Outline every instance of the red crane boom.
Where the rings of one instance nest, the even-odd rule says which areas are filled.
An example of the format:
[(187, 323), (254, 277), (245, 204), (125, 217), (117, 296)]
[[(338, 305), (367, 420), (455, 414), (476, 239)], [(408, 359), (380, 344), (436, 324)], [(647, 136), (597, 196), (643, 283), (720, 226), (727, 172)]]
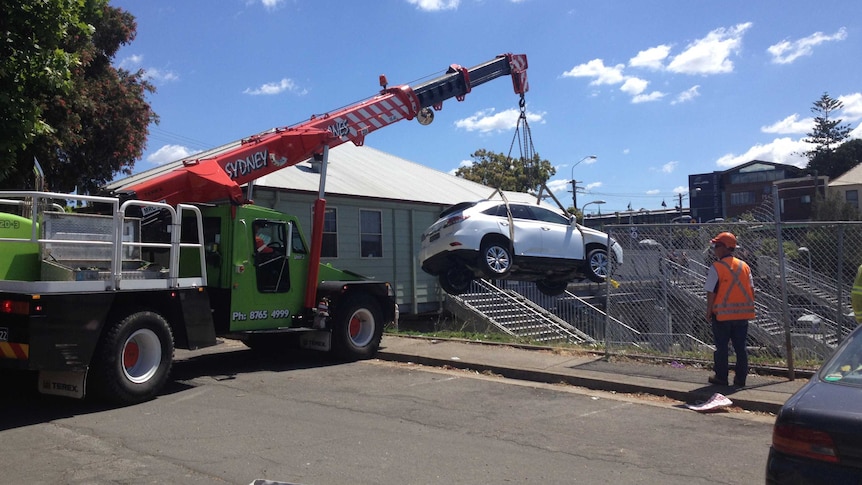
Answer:
[(358, 103), (326, 114), (314, 116), (306, 121), (290, 127), (276, 128), (247, 138), (239, 142), (194, 158), (183, 160), (182, 165), (170, 171), (158, 173), (123, 187), (122, 193), (141, 200), (162, 201), (172, 205), (179, 203), (197, 203), (227, 200), (239, 204), (245, 202), (240, 186), (267, 174), (302, 162), (324, 152), (324, 146), (332, 148), (348, 141), (360, 147), (369, 133), (404, 119), (410, 120), (420, 115), (428, 116), (427, 108), (441, 109), (444, 100), (454, 97), (460, 101), (476, 86), (505, 75), (511, 75), (515, 93), (522, 95), (528, 90), (526, 75), (527, 63), (526, 55), (503, 54), (488, 62), (469, 68), (452, 65), (444, 75), (414, 87), (403, 85), (389, 88), (385, 87), (385, 77), (381, 76), (382, 89), (379, 94)]

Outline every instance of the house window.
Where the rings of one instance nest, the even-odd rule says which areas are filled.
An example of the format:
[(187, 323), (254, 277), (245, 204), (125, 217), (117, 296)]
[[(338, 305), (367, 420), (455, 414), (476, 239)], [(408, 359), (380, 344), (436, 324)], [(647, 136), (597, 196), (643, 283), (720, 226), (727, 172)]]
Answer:
[(322, 236), (321, 257), (332, 258), (338, 258), (338, 245), (337, 222), (337, 212), (335, 208), (325, 208)]
[(858, 209), (859, 207), (859, 201), (858, 190), (847, 190), (845, 193), (845, 199), (847, 203)]
[(378, 258), (382, 258), (382, 214), (380, 211), (360, 210), (360, 253), (361, 257)]
[(730, 204), (734, 206), (745, 205), (751, 205), (755, 203), (755, 194), (752, 192), (738, 192), (730, 194)]

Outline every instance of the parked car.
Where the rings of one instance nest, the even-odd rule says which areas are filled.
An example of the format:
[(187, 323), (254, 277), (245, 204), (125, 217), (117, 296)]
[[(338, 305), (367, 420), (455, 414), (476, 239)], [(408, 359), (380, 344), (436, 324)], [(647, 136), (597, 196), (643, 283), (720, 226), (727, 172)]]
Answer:
[(467, 290), (472, 280), (477, 278), (508, 279), (535, 282), (540, 291), (551, 296), (563, 293), (571, 281), (587, 279), (596, 282), (604, 282), (612, 268), (608, 250), (609, 241), (614, 265), (623, 264), (623, 251), (619, 244), (605, 233), (579, 225), (573, 217), (543, 206), (520, 203), (507, 203), (501, 200), (481, 200), (453, 205), (442, 212), (438, 220), (422, 234), (420, 257), (423, 271), (438, 277), (441, 287), (450, 294), (460, 294)]
[(766, 484), (819, 484), (862, 483), (862, 375), (862, 327), (857, 327), (827, 361), (810, 381), (785, 402), (776, 418), (766, 469)]

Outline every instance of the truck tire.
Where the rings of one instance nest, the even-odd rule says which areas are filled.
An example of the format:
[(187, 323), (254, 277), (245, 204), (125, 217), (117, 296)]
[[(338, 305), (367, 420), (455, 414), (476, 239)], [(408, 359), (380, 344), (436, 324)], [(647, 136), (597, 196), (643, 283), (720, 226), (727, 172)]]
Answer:
[(102, 399), (121, 404), (134, 404), (154, 398), (167, 381), (172, 363), (174, 347), (171, 329), (165, 319), (159, 314), (147, 311), (132, 314), (106, 330), (96, 350), (90, 370), (90, 383), (92, 391)]
[(381, 311), (377, 302), (370, 295), (359, 294), (348, 297), (343, 303), (339, 304), (333, 319), (332, 336), (332, 351), (334, 356), (341, 360), (351, 361), (371, 358), (376, 354), (382, 337), (384, 324)]

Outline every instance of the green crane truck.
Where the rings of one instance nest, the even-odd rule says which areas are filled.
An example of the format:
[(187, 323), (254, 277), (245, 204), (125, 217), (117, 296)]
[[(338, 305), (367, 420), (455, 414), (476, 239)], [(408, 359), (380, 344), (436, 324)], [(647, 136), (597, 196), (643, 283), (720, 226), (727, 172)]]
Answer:
[[(505, 54), (470, 69), (452, 65), (444, 75), (417, 86), (387, 87), (382, 75), (380, 93), (364, 101), (290, 127), (278, 128), (188, 158), (166, 168), (132, 177), (107, 196), (59, 194), (41, 191), (0, 191), (0, 368), (38, 372), (39, 392), (81, 398), (90, 393), (110, 401), (129, 404), (155, 397), (168, 380), (175, 348), (194, 349), (215, 345), (219, 336), (237, 338), (249, 345), (282, 351), (297, 345), (330, 353), (342, 360), (372, 358), (377, 352), (386, 323), (397, 321), (398, 310), (391, 285), (320, 263), (327, 156), (330, 148), (349, 141), (360, 146), (368, 133), (398, 121), (415, 118), (426, 125), (447, 98), (462, 99), (475, 86), (504, 75), (511, 75), (515, 91), (523, 97), (526, 90), (526, 56)], [(241, 187), (266, 174), (314, 157), (322, 163), (319, 196), (315, 203), (311, 240), (306, 239), (295, 217), (252, 204)]]

